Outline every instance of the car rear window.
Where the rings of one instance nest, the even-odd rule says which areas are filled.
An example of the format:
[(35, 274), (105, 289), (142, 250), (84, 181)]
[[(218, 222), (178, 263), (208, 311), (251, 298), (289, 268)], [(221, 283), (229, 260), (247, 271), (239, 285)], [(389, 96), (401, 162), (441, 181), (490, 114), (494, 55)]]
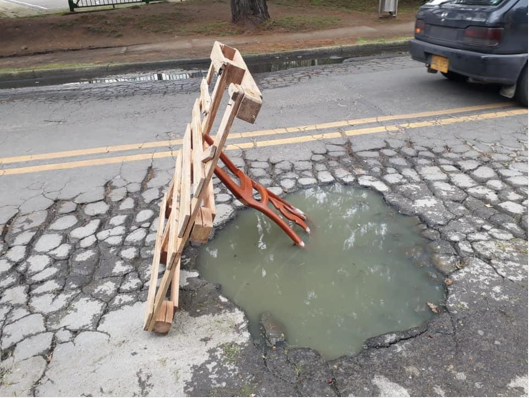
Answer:
[(494, 6), (498, 5), (504, 1), (505, 0), (431, 0), (426, 3), (430, 5), (453, 4), (471, 5), (484, 6)]

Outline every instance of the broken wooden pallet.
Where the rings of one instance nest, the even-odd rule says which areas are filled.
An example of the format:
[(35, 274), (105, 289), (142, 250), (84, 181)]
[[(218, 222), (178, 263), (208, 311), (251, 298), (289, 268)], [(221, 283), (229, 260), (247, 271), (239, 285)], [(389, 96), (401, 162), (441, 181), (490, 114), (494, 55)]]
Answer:
[[(265, 213), (283, 228), (296, 243), (302, 246), (303, 242), (291, 228), (267, 207), (269, 200), (287, 218), (308, 230), (301, 212), (244, 175), (229, 159), (222, 151), (235, 118), (254, 123), (262, 105), (261, 93), (238, 50), (215, 41), (211, 55), (211, 64), (207, 75), (202, 81), (200, 87), (200, 96), (194, 103), (191, 120), (186, 129), (182, 142), (182, 149), (177, 152), (174, 176), (161, 203), (159, 221), (152, 266), (144, 325), (145, 330), (161, 333), (167, 333), (171, 326), (175, 310), (178, 306), (181, 256), (186, 244), (189, 240), (201, 243), (207, 242), (211, 233), (215, 216), (215, 208), (212, 178), (214, 172), (242, 202)], [(215, 137), (209, 136), (226, 90), (230, 95)], [(245, 186), (238, 185), (224, 172), (217, 165), (220, 158), (226, 166)], [(165, 264), (165, 270), (158, 286), (158, 280), (160, 264)], [(255, 200), (253, 196), (253, 189), (260, 193), (263, 202)], [(213, 91), (210, 95), (209, 87), (217, 75)], [(171, 286), (170, 296), (166, 296)]]

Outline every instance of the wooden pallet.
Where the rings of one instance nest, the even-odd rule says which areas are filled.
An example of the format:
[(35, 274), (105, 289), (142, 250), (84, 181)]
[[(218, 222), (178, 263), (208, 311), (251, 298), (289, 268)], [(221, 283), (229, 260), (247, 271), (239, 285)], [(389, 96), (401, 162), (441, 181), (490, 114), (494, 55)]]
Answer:
[[(171, 326), (174, 314), (179, 302), (179, 284), (181, 256), (187, 241), (207, 242), (212, 229), (215, 211), (212, 177), (235, 117), (254, 124), (262, 104), (262, 96), (239, 52), (235, 49), (216, 42), (211, 53), (211, 63), (207, 76), (201, 81), (200, 96), (194, 103), (191, 120), (187, 127), (183, 138), (182, 149), (177, 152), (174, 177), (161, 203), (158, 230), (153, 259), (144, 326), (145, 330), (161, 333), (167, 333)], [(216, 134), (208, 144), (204, 137), (210, 134), (226, 90), (230, 96)], [(165, 264), (165, 270), (158, 287), (158, 279), (160, 264)], [(209, 90), (215, 76), (217, 77), (212, 94)], [(170, 297), (166, 296), (171, 286)]]

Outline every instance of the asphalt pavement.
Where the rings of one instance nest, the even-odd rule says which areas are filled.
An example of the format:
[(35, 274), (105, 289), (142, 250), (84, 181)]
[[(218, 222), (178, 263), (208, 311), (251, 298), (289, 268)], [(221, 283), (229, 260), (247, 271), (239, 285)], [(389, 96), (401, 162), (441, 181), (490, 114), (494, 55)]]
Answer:
[[(433, 74), (404, 54), (360, 59), (350, 62), (255, 75), (263, 94), (263, 107), (255, 125), (237, 122), (228, 141), (228, 154), (255, 179), (282, 195), (305, 187), (335, 183), (348, 184), (378, 191), (390, 206), (421, 221), (437, 267), (445, 276), (447, 299), (431, 322), (409, 331), (394, 331), (366, 342), (364, 351), (327, 363), (314, 351), (302, 348), (270, 350), (252, 342), (243, 312), (193, 270), (197, 251), (187, 250), (182, 280), (183, 308), (176, 314), (174, 330), (166, 337), (150, 336), (141, 327), (159, 201), (172, 175), (175, 156), (199, 87), (200, 79), (86, 84), (0, 90), (0, 273), (0, 315), (3, 380), (0, 395), (320, 395), (363, 396), (527, 395), (527, 109), (498, 95), (498, 87), (455, 83)], [(217, 229), (234, 218), (242, 206), (216, 181), (218, 204)]]
[(8, 3), (8, 5), (11, 5), (38, 11), (54, 11), (63, 9), (68, 10), (68, 4), (67, 0), (25, 0), (27, 1), (19, 0), (0, 0), (0, 3)]
[[(69, 7), (68, 0), (0, 0), (0, 11), (4, 11), (9, 17), (19, 17), (33, 15), (37, 15), (42, 13), (65, 12), (69, 12)], [(102, 1), (98, 3), (94, 1), (94, 4), (105, 3)], [(173, 0), (178, 2), (183, 0)]]

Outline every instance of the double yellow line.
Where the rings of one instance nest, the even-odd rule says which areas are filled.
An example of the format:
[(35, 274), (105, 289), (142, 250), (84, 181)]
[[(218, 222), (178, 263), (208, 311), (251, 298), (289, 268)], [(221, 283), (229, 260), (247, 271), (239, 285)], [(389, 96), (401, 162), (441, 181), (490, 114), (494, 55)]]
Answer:
[[(411, 129), (449, 125), (459, 123), (488, 120), (518, 115), (527, 114), (527, 109), (517, 109), (430, 120), (347, 130), (324, 133), (317, 132), (325, 129), (349, 127), (364, 124), (432, 117), (510, 107), (510, 103), (501, 103), (485, 105), (398, 115), (355, 119), (319, 124), (230, 134), (229, 140), (288, 134), (305, 134), (300, 136), (267, 140), (229, 144), (226, 149), (243, 149), (300, 143), (312, 141), (339, 138), (344, 135), (351, 136), (396, 131), (403, 129)], [(65, 158), (155, 148), (176, 146), (181, 144), (181, 140), (172, 140), (102, 147), (69, 151), (0, 158), (0, 165), (5, 164)], [(159, 152), (75, 161), (5, 169), (0, 171), (0, 176), (11, 175), (103, 165), (171, 157), (172, 151)]]

